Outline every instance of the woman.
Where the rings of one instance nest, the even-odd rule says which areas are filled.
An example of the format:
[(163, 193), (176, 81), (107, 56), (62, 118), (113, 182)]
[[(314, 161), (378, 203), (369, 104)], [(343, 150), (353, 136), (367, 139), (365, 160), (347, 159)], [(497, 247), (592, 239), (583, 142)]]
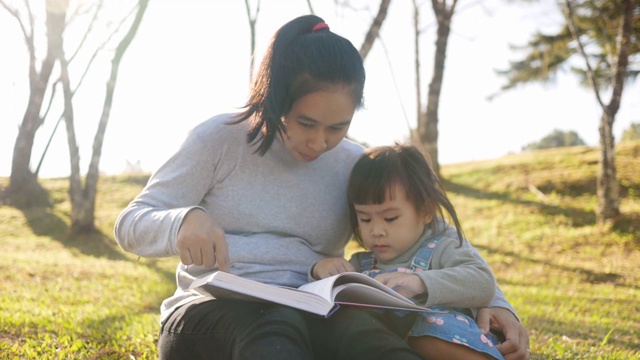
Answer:
[(193, 279), (220, 270), (267, 283), (296, 287), (308, 281), (309, 267), (320, 259), (342, 255), (344, 247), (351, 236), (346, 198), (346, 185), (350, 169), (363, 151), (362, 147), (345, 139), (353, 115), (362, 102), (365, 74), (361, 56), (349, 41), (331, 31), (321, 18), (310, 15), (296, 18), (279, 29), (274, 36), (259, 71), (249, 100), (241, 113), (217, 115), (194, 128), (182, 146), (151, 178), (145, 188), (119, 216), (115, 229), (116, 238), (123, 249), (146, 257), (181, 256), (176, 275), (177, 292), (162, 303), (159, 355), (161, 359), (232, 359), (307, 359), (316, 358), (349, 359), (365, 358), (420, 359), (403, 340), (404, 334), (393, 334), (382, 319), (357, 309), (344, 309), (327, 319), (275, 304), (209, 299), (187, 290)]

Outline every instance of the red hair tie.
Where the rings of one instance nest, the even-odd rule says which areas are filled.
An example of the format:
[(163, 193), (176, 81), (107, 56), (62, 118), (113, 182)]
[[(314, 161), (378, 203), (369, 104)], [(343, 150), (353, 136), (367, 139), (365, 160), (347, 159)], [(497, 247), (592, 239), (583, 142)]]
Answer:
[(317, 24), (312, 28), (312, 32), (315, 32), (320, 30), (325, 29), (329, 30), (329, 26), (325, 22), (321, 22)]

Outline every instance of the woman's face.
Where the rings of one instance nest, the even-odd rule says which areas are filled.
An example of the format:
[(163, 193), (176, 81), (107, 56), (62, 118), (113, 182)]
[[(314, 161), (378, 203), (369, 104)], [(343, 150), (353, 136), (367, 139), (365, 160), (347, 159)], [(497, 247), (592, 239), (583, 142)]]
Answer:
[(345, 87), (311, 93), (297, 100), (288, 113), (284, 115), (283, 120), (286, 130), (284, 138), (284, 147), (297, 159), (304, 162), (313, 161), (325, 152), (334, 148), (346, 135), (356, 108), (349, 89)]

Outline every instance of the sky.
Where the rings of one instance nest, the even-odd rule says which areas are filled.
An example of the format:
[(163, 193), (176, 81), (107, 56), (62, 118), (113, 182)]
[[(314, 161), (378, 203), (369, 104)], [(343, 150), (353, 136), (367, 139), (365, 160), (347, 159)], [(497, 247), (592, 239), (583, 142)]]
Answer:
[[(170, 0), (151, 0), (139, 31), (122, 62), (111, 115), (102, 152), (101, 171), (110, 174), (122, 173), (128, 163), (139, 163), (143, 171), (153, 172), (174, 152), (192, 127), (218, 113), (238, 110), (246, 100), (249, 88), (250, 36), (244, 2), (225, 0), (183, 0), (178, 3)], [(523, 146), (541, 139), (554, 130), (575, 131), (589, 145), (598, 146), (598, 127), (601, 111), (592, 90), (579, 87), (576, 79), (569, 74), (560, 74), (554, 83), (543, 85), (525, 85), (488, 100), (507, 81), (495, 73), (520, 56), (510, 45), (524, 45), (535, 30), (554, 31), (562, 18), (554, 0), (541, 0), (535, 5), (499, 0), (461, 0), (458, 5), (449, 42), (439, 114), (439, 162), (444, 164), (497, 158), (520, 151)], [(395, 0), (391, 5), (380, 36), (366, 60), (365, 107), (356, 113), (348, 135), (372, 146), (406, 140), (409, 126), (415, 127), (416, 107), (411, 0)], [(28, 96), (27, 55), (17, 22), (0, 8), (0, 45), (4, 54), (0, 59), (0, 175), (9, 176), (13, 148)], [(98, 72), (86, 80), (86, 92), (77, 94), (76, 125), (83, 174), (87, 170), (94, 135), (103, 101), (105, 72)], [(316, 14), (324, 18), (332, 30), (350, 40), (359, 48), (377, 8), (355, 10), (335, 7), (334, 1), (312, 1)], [(257, 22), (256, 67), (272, 35), (281, 25), (295, 17), (309, 12), (306, 0), (263, 0)], [(55, 134), (40, 174), (44, 177), (66, 176), (70, 173), (66, 134), (62, 125)], [(614, 128), (614, 135), (618, 140), (631, 123), (640, 122), (640, 83), (627, 83)], [(435, 30), (430, 1), (422, 6), (424, 33), (421, 38), (423, 97), (431, 77)], [(53, 130), (60, 108), (54, 105), (51, 112), (57, 115), (46, 121), (37, 134), (32, 167), (37, 164), (46, 142)], [(356, 0), (355, 5), (369, 3)]]

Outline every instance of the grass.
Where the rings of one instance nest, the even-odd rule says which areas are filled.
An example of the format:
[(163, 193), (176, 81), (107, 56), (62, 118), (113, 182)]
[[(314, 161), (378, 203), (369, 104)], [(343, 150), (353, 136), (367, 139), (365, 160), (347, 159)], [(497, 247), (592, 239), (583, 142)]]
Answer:
[[(502, 288), (529, 332), (533, 359), (640, 359), (640, 161), (640, 142), (620, 144), (616, 150), (618, 171), (623, 197), (621, 203), (622, 217), (603, 226), (595, 223), (596, 198), (594, 194), (598, 151), (586, 147), (564, 148), (509, 156), (490, 161), (445, 165), (442, 170), (450, 196), (459, 213), (465, 232), (491, 265)], [(155, 359), (160, 301), (173, 293), (176, 259), (141, 259), (121, 251), (113, 240), (112, 231), (117, 213), (141, 190), (146, 177), (101, 177), (95, 220), (101, 233), (88, 236), (69, 236), (69, 206), (66, 179), (43, 179), (54, 206), (22, 211), (5, 205), (0, 207), (0, 267), (3, 277), (0, 287), (0, 359)], [(8, 179), (0, 177), (0, 190), (8, 185)]]

